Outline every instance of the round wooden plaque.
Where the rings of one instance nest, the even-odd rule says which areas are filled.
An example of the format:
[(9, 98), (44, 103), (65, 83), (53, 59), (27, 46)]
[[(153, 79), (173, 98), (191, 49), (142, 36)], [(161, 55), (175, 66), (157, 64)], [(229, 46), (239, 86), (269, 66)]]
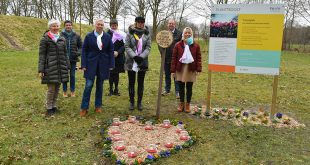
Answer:
[(173, 40), (173, 36), (171, 32), (172, 31), (164, 30), (159, 32), (158, 32), (156, 36), (156, 41), (160, 47), (165, 48), (169, 47), (172, 44)]

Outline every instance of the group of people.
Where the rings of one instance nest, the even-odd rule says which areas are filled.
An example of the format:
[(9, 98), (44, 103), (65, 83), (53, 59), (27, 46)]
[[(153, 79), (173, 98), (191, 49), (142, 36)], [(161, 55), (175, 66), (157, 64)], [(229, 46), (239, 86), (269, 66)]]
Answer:
[[(53, 19), (48, 22), (49, 30), (44, 34), (40, 42), (38, 71), (42, 84), (47, 84), (46, 109), (46, 115), (50, 116), (58, 111), (56, 103), (61, 83), (63, 84), (63, 96), (68, 98), (67, 83), (70, 79), (70, 96), (75, 98), (75, 78), (76, 64), (81, 54), (81, 65), (80, 69), (84, 72), (85, 84), (80, 110), (80, 116), (86, 116), (88, 112), (91, 93), (94, 84), (96, 81), (95, 100), (95, 113), (102, 113), (102, 107), (103, 85), (104, 80), (109, 80), (109, 95), (120, 95), (118, 88), (119, 80), (119, 74), (127, 71), (128, 77), (129, 110), (134, 110), (136, 106), (139, 112), (143, 110), (142, 102), (144, 87), (144, 79), (149, 66), (148, 56), (150, 55), (151, 47), (151, 38), (149, 29), (145, 24), (145, 17), (137, 16), (133, 25), (129, 26), (127, 34), (118, 29), (118, 21), (114, 19), (110, 20), (110, 28), (106, 33), (104, 30), (104, 20), (100, 18), (95, 21), (94, 30), (88, 33), (85, 37), (83, 43), (80, 36), (73, 31), (71, 21), (65, 21), (63, 31), (59, 33), (61, 22)], [(199, 44), (194, 42), (192, 28), (186, 27), (182, 32), (176, 29), (175, 20), (168, 20), (168, 29), (173, 33), (173, 42), (166, 51), (165, 62), (165, 91), (161, 94), (164, 96), (170, 94), (171, 84), (171, 76), (174, 80), (176, 97), (181, 100), (177, 109), (180, 113), (181, 111), (190, 112), (190, 105), (192, 94), (192, 88), (197, 76), (201, 71), (201, 54)], [(135, 107), (135, 86), (136, 80), (138, 85), (137, 94), (136, 105)], [(159, 47), (161, 55), (164, 49)]]

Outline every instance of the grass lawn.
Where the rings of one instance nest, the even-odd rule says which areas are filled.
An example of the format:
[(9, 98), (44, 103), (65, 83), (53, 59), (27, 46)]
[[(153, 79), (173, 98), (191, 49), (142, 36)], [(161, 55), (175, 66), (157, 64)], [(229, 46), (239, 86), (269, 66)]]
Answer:
[[(150, 56), (150, 70), (146, 76), (144, 97), (143, 101), (145, 109), (141, 112), (128, 110), (129, 101), (127, 89), (127, 74), (121, 74), (120, 87), (121, 96), (103, 97), (104, 112), (98, 115), (94, 113), (94, 100), (92, 96), (89, 116), (85, 118), (79, 117), (79, 110), (84, 82), (81, 71), (77, 73), (76, 98), (63, 98), (60, 93), (58, 102), (61, 113), (52, 118), (46, 119), (43, 114), (45, 110), (44, 106), (46, 85), (40, 85), (40, 80), (37, 75), (38, 51), (14, 52), (1, 52), (0, 61), (0, 151), (0, 164), (109, 164), (101, 155), (101, 151), (94, 146), (100, 139), (98, 127), (102, 121), (121, 115), (142, 115), (148, 117), (155, 115), (160, 61), (157, 45), (153, 45), (152, 52)], [(183, 113), (176, 113), (177, 101), (173, 94), (162, 99), (161, 118), (179, 119), (188, 124), (189, 129), (193, 130), (198, 136), (198, 143), (189, 150), (185, 150), (167, 159), (162, 159), (156, 164), (196, 164), (306, 164), (310, 163), (310, 116), (309, 112), (310, 102), (310, 55), (287, 52), (283, 52), (278, 92), (278, 111), (288, 114), (302, 123), (306, 124), (306, 128), (294, 129), (277, 129), (260, 126), (245, 126), (239, 127), (234, 125), (229, 121), (217, 121), (209, 119), (202, 119)], [(212, 78), (212, 106), (239, 107), (249, 108), (260, 106), (270, 106), (272, 91), (273, 76), (224, 73), (213, 73)], [(207, 75), (207, 54), (203, 53), (203, 71), (194, 85), (193, 94), (193, 103), (206, 103)], [(104, 85), (104, 93), (108, 94), (108, 81)]]

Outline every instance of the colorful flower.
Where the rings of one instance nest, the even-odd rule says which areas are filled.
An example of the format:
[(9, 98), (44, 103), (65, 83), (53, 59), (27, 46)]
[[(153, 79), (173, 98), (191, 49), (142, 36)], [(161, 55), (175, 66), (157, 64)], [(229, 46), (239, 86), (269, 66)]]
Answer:
[(245, 111), (244, 113), (243, 111), (243, 116), (248, 117), (249, 115), (249, 113)]
[(154, 158), (154, 156), (152, 155), (147, 155), (147, 159), (153, 160)]
[(281, 119), (283, 115), (281, 113), (277, 113), (276, 116), (277, 118)]

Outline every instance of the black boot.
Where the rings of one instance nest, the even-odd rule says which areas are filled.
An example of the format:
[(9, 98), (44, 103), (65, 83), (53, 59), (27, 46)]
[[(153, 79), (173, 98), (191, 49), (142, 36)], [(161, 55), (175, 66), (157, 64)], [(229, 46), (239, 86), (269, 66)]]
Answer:
[(142, 111), (143, 109), (142, 103), (140, 102), (138, 102), (137, 107), (139, 111)]
[(129, 110), (134, 110), (134, 97), (135, 93), (134, 92), (134, 88), (129, 88), (129, 93), (130, 103)]
[(47, 109), (46, 113), (45, 114), (46, 117), (49, 117), (55, 114), (55, 111), (52, 109)]
[(59, 113), (60, 112), (58, 108), (57, 107), (53, 107), (52, 110), (54, 113)]
[(113, 94), (113, 90), (111, 86), (109, 92), (108, 96), (112, 96)]
[(116, 89), (115, 87), (114, 93), (112, 93), (116, 96), (120, 96), (120, 94), (117, 87)]
[(134, 104), (135, 103), (131, 102), (130, 101), (129, 110), (133, 111), (134, 109)]

